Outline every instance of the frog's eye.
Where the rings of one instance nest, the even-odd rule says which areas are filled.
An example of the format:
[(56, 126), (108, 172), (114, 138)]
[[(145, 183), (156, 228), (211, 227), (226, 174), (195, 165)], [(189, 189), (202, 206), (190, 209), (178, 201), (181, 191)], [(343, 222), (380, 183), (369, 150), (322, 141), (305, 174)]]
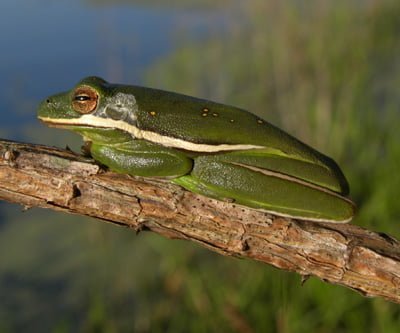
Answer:
[(97, 106), (98, 100), (98, 94), (93, 88), (85, 86), (84, 87), (80, 87), (75, 90), (72, 99), (72, 106), (74, 110), (82, 114), (86, 114), (91, 112), (95, 110)]

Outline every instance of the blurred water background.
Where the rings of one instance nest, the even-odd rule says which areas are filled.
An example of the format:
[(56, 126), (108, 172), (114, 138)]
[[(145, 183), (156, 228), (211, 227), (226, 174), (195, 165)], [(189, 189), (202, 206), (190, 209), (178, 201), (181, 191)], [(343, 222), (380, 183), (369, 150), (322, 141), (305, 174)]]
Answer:
[[(81, 139), (69, 133), (47, 128), (35, 120), (35, 108), (40, 100), (50, 94), (68, 89), (86, 75), (99, 75), (112, 82), (139, 84), (188, 94), (242, 107), (258, 114), (334, 158), (341, 165), (351, 184), (351, 194), (360, 209), (354, 223), (399, 237), (400, 205), (400, 130), (400, 2), (395, 0), (342, 1), (216, 0), (201, 1), (67, 0), (1, 0), (0, 7), (0, 134), (2, 138), (79, 148)], [(301, 287), (299, 275), (279, 271), (260, 263), (223, 257), (188, 242), (168, 240), (152, 233), (142, 233), (138, 236), (126, 229), (79, 217), (35, 209), (22, 213), (19, 206), (0, 203), (0, 332), (355, 332), (398, 332), (400, 325), (400, 307), (378, 299), (367, 299), (347, 289), (326, 284), (314, 278)]]

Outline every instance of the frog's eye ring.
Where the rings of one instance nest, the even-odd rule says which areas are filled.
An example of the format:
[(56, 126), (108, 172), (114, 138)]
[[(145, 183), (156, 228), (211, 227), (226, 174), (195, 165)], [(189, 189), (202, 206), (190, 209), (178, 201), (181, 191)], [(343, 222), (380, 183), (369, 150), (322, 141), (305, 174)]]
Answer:
[(82, 114), (86, 114), (90, 113), (96, 109), (98, 102), (99, 97), (97, 91), (92, 88), (87, 86), (83, 86), (77, 88), (74, 92), (72, 99), (72, 106), (74, 110)]

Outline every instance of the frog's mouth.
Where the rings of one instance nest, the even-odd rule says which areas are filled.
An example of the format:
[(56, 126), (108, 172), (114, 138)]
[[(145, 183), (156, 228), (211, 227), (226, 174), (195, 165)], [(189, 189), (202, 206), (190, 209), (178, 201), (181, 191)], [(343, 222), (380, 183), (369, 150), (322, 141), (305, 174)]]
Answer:
[(41, 116), (37, 118), (50, 127), (60, 128), (65, 129), (69, 129), (78, 127), (83, 128), (91, 128), (114, 129), (119, 129), (133, 134), (139, 130), (135, 127), (130, 125), (122, 121), (118, 121), (110, 119), (107, 119), (90, 115), (83, 115), (82, 117), (76, 118), (53, 118)]
[(93, 128), (98, 127), (100, 126), (96, 126), (79, 122), (78, 119), (57, 119), (45, 117), (40, 117), (40, 116), (37, 118), (48, 126), (53, 128), (68, 129), (74, 128), (76, 127), (89, 128)]

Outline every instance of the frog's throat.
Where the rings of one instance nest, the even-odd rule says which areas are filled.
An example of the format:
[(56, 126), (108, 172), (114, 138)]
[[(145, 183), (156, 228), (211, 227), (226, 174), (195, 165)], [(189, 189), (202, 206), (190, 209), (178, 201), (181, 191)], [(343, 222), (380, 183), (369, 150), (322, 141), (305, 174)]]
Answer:
[(225, 151), (247, 150), (254, 149), (264, 149), (268, 147), (248, 144), (220, 144), (214, 145), (208, 144), (196, 143), (172, 137), (167, 136), (154, 132), (142, 130), (133, 125), (123, 121), (103, 118), (90, 115), (84, 115), (79, 118), (61, 119), (63, 118), (58, 119), (46, 117), (39, 117), (40, 120), (51, 126), (67, 128), (71, 126), (85, 126), (95, 128), (113, 128), (121, 130), (131, 134), (135, 139), (142, 139), (165, 146), (197, 152), (206, 152), (211, 153)]

